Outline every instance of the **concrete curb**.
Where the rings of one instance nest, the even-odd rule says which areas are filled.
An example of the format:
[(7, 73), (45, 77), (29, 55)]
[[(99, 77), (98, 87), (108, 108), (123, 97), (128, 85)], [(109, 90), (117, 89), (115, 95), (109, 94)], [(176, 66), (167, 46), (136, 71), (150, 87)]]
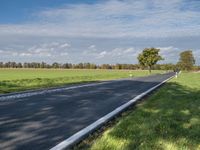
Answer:
[(165, 80), (153, 87), (137, 96), (126, 103), (122, 105), (106, 115), (96, 121), (88, 126), (84, 128), (70, 137), (58, 144), (49, 150), (61, 150), (68, 149), (75, 144), (81, 141), (82, 140), (93, 131), (100, 127), (100, 126), (104, 124), (110, 120), (118, 114), (127, 108), (132, 105), (137, 101), (143, 97), (159, 87), (166, 82), (174, 77), (174, 75)]

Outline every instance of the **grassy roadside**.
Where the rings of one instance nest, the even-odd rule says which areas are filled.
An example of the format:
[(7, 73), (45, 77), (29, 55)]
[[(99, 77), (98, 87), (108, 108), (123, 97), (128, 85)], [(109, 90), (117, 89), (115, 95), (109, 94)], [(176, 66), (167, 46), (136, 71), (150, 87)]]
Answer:
[[(169, 82), (146, 100), (136, 106), (134, 110), (126, 116), (121, 118), (114, 126), (108, 129), (98, 138), (89, 143), (90, 147), (84, 149), (99, 150), (127, 150), (140, 149), (144, 150), (148, 149), (163, 150), (175, 149), (179, 150), (195, 150), (200, 149), (200, 81), (200, 74), (196, 73), (183, 73), (178, 79), (174, 79)], [(84, 147), (80, 148), (83, 149)]]
[[(148, 71), (144, 70), (145, 71), (140, 71), (118, 70), (97, 70), (75, 69), (71, 70), (61, 69), (0, 69), (0, 93), (6, 93), (20, 91), (34, 89), (51, 87), (60, 86), (68, 84), (82, 83), (87, 82), (91, 82), (105, 80), (124, 78), (128, 78), (130, 73), (131, 74), (135, 77), (149, 75)], [(162, 71), (153, 71), (153, 73), (160, 73), (164, 71)]]

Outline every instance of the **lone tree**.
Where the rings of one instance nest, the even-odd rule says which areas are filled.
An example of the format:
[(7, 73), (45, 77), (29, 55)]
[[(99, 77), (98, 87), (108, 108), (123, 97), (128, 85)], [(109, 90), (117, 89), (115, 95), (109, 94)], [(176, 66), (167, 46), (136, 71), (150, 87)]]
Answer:
[(159, 54), (160, 49), (152, 48), (145, 48), (141, 54), (139, 54), (138, 59), (138, 60), (140, 64), (141, 65), (147, 67), (148, 67), (149, 71), (150, 74), (151, 72), (152, 66), (156, 64), (158, 61), (163, 60), (163, 59)]
[(179, 69), (190, 71), (188, 70), (192, 70), (195, 63), (195, 60), (193, 54), (191, 50), (188, 50), (180, 53), (180, 57), (179, 59), (178, 66), (181, 68)]

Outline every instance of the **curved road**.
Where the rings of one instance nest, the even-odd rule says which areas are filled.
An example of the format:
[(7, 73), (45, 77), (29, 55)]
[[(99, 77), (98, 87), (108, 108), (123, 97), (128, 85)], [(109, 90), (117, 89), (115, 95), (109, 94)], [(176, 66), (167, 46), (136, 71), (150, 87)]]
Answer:
[(172, 76), (175, 73), (166, 73), (168, 74), (154, 75), (146, 77), (135, 78), (131, 79), (115, 80), (114, 81), (92, 84), (82, 87), (65, 88), (58, 90), (51, 90), (47, 92), (43, 92), (25, 96), (13, 95), (9, 98), (5, 96), (0, 96), (0, 149), (9, 150), (29, 150), (34, 149), (41, 150), (50, 149), (59, 143), (105, 115), (112, 111), (116, 108), (127, 102), (143, 92)]

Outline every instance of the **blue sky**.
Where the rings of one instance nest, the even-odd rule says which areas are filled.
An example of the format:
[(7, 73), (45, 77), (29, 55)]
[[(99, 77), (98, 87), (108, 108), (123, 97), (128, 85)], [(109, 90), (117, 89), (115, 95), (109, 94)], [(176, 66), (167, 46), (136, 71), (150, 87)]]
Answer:
[(196, 59), (197, 64), (200, 64), (200, 1), (196, 0), (132, 0), (97, 0), (33, 0), (0, 0), (0, 61), (19, 61), (23, 62), (28, 61), (43, 61), (51, 63), (55, 61), (62, 62), (70, 62), (74, 63), (83, 62), (89, 62), (101, 64), (104, 63), (137, 63), (137, 55), (146, 47), (155, 47), (161, 49), (161, 53), (165, 58), (164, 63), (176, 63), (180, 52), (188, 49), (192, 49)]
[(1, 3), (0, 8), (0, 19), (1, 17), (0, 23), (6, 23), (4, 24), (11, 23), (23, 23), (25, 20), (25, 22), (30, 19), (31, 20), (34, 12), (40, 11), (44, 9), (62, 7), (63, 5), (72, 4), (81, 4), (79, 3), (94, 4), (92, 3), (97, 2), (99, 1), (89, 0), (1, 0), (0, 3)]

